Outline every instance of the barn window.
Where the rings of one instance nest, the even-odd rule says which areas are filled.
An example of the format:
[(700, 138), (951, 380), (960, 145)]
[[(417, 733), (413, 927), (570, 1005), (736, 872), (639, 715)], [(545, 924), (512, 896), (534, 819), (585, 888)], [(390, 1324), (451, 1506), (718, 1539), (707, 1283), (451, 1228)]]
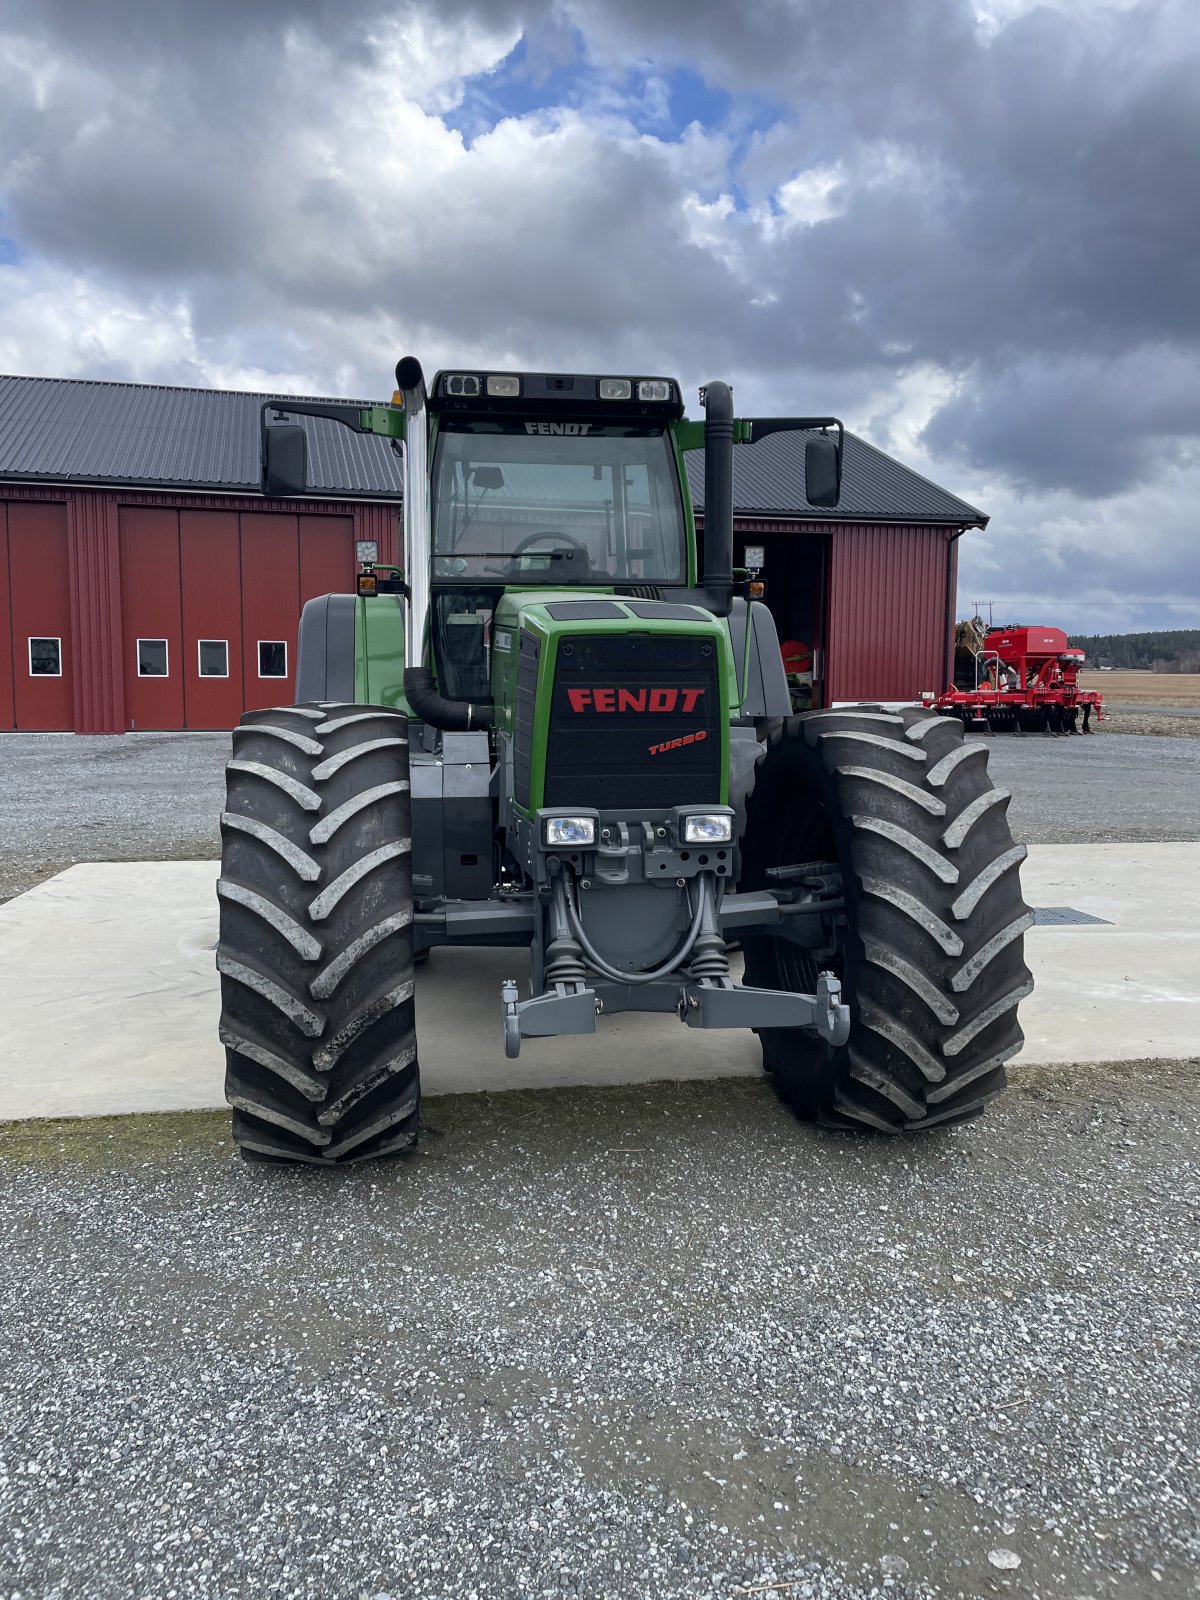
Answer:
[(30, 637), (28, 642), (29, 652), (29, 670), (31, 676), (62, 677), (61, 641), (60, 637)]
[(228, 644), (227, 640), (198, 640), (198, 666), (199, 676), (225, 678), (229, 677)]
[(164, 639), (146, 639), (138, 638), (137, 643), (137, 665), (139, 677), (168, 677), (168, 641)]
[(287, 678), (287, 647), (284, 641), (258, 641), (259, 678)]

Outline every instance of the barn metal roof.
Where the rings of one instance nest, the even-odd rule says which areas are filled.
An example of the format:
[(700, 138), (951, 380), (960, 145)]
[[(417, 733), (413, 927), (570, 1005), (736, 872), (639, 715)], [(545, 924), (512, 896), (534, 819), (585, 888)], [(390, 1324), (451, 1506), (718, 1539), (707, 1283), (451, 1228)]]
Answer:
[[(298, 396), (64, 379), (0, 377), (0, 478), (249, 493), (259, 490), (259, 412), (264, 400), (284, 400)], [(316, 496), (395, 498), (401, 491), (400, 460), (388, 440), (355, 433), (325, 418), (295, 417), (308, 434), (310, 491)], [(340, 404), (373, 404), (341, 399)]]
[[(258, 418), (263, 401), (309, 397), (70, 379), (0, 376), (0, 480), (108, 485), (257, 494), (259, 481)], [(804, 490), (803, 434), (777, 434), (735, 451), (735, 509), (741, 514), (849, 522), (938, 523), (958, 527), (987, 524), (986, 515), (850, 433), (846, 434), (842, 503), (836, 512), (809, 507)], [(296, 417), (308, 435), (311, 496), (398, 499), (402, 489), (400, 457), (390, 441), (356, 433), (322, 418)], [(685, 456), (694, 503), (703, 508), (703, 452)], [(336, 403), (371, 405), (342, 398)]]
[[(987, 525), (987, 514), (938, 486), (854, 434), (845, 434), (841, 501), (836, 511), (810, 507), (805, 494), (804, 433), (774, 433), (754, 444), (735, 447), (734, 508), (739, 515), (779, 516), (842, 522), (940, 523), (961, 527)], [(703, 451), (694, 451), (684, 456), (694, 505), (703, 508), (704, 488)]]

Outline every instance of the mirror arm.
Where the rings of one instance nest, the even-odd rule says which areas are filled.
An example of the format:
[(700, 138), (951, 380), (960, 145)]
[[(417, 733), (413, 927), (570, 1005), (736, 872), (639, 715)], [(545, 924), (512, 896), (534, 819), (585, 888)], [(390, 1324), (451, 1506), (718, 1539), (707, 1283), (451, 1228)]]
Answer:
[(265, 450), (265, 436), (269, 428), (268, 413), (273, 413), (276, 420), (289, 415), (309, 415), (329, 419), (347, 427), (358, 434), (373, 434), (402, 440), (405, 435), (403, 408), (395, 405), (379, 405), (367, 407), (334, 403), (315, 403), (288, 399), (264, 401), (260, 409), (260, 443)]
[(844, 426), (838, 418), (830, 416), (816, 417), (738, 419), (739, 442), (753, 443), (773, 433), (788, 431), (814, 431), (820, 429), (837, 428), (837, 447), (840, 455), (843, 447)]

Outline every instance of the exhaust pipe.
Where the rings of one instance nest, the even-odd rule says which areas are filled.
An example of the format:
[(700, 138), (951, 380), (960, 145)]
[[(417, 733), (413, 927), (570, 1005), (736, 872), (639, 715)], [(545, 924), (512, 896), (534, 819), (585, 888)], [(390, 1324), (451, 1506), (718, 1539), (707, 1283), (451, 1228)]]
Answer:
[(733, 571), (733, 465), (734, 435), (732, 391), (726, 383), (718, 381), (706, 385), (702, 393), (705, 416), (705, 489), (702, 586), (707, 608), (717, 617), (727, 617), (732, 609)]
[(408, 355), (396, 364), (396, 385), (404, 400), (405, 422), (403, 525), (405, 579), (409, 596), (405, 643), (404, 694), (415, 716), (432, 727), (447, 731), (486, 729), (493, 725), (494, 709), (491, 701), (469, 702), (446, 699), (437, 689), (432, 667), (425, 664), (424, 657), (430, 617), (430, 585), (432, 562), (428, 463), (428, 424), (425, 383), (419, 359)]

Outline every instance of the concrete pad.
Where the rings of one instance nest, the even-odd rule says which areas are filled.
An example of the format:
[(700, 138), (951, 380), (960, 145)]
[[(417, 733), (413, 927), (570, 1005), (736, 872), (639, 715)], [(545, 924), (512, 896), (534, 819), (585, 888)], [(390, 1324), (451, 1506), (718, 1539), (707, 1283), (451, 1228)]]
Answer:
[(1035, 991), (1020, 1011), (1027, 1044), (1017, 1064), (1189, 1058), (1200, 1054), (1200, 845), (1192, 843), (1031, 846), (1022, 877), (1025, 900), (1034, 907), (1066, 906), (1104, 919), (1111, 926), (1040, 926), (1032, 930), (1026, 941), (1027, 960), (1035, 979)]
[[(77, 865), (0, 908), (0, 1119), (204, 1108), (222, 1105), (224, 1061), (216, 1035), (219, 996), (213, 956), (217, 935), (215, 862)], [(1200, 844), (1033, 846), (1024, 876), (1026, 899), (1035, 906), (1069, 906), (1105, 919), (1112, 926), (1036, 927), (1026, 942), (1038, 989), (1021, 1010), (1028, 1042), (1021, 1063), (1188, 1057), (1200, 1051)], [(438, 950), (417, 979), (423, 1085), (428, 1093), (758, 1074), (759, 1046), (751, 1034), (693, 1032), (664, 1017), (623, 1016), (602, 1021), (595, 1037), (528, 1041), (516, 1063), (503, 1056), (498, 995), (503, 977), (527, 978), (526, 960), (512, 951)]]
[[(0, 1119), (223, 1107), (224, 1051), (218, 1042), (219, 986), (213, 958), (219, 927), (213, 862), (79, 864), (0, 907)], [(602, 1023), (596, 1036), (528, 1041), (516, 1062), (504, 1056), (499, 987), (511, 976), (527, 991), (528, 958), (512, 950), (437, 950), (417, 977), (422, 1087), (427, 1094), (757, 1074), (761, 1069), (758, 1041), (747, 1032), (703, 1033), (682, 1027), (673, 1018), (623, 1015)]]

